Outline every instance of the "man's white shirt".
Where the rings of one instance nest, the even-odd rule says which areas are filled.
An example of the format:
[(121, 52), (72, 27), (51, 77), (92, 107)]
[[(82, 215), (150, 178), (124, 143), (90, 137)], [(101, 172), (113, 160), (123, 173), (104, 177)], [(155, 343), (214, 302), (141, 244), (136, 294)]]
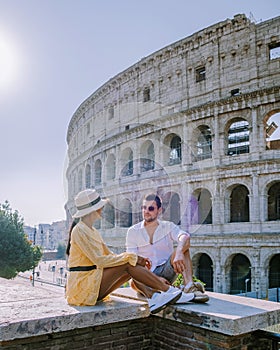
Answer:
[(157, 266), (161, 265), (166, 262), (172, 253), (174, 248), (174, 242), (178, 242), (180, 236), (186, 234), (186, 232), (182, 230), (176, 225), (173, 222), (167, 221), (158, 220), (158, 224), (153, 236), (153, 240), (150, 244), (150, 238), (148, 233), (144, 225), (144, 220), (129, 228), (127, 232), (126, 241), (126, 248), (127, 252), (131, 252), (135, 253), (140, 256), (148, 258), (151, 260), (152, 264), (151, 270), (153, 271)]

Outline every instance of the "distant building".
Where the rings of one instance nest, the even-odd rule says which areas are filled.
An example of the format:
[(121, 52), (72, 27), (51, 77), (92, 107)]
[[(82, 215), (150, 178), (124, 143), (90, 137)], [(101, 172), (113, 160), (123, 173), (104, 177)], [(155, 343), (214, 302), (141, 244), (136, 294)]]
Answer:
[(82, 189), (94, 187), (104, 196), (109, 197), (111, 201), (104, 209), (104, 218), (98, 226), (105, 240), (113, 247), (123, 249), (127, 228), (141, 219), (140, 207), (143, 196), (150, 191), (156, 192), (162, 197), (165, 210), (162, 218), (171, 220), (192, 234), (192, 247), (191, 252), (195, 275), (204, 281), (208, 290), (234, 294), (246, 291), (254, 291), (264, 298), (267, 288), (280, 287), (280, 138), (278, 132), (280, 105), (280, 16), (257, 24), (240, 14), (204, 29), (155, 52), (118, 74), (103, 85), (80, 105), (69, 123), (67, 136), (69, 163), (67, 171), (68, 187), (67, 216), (69, 222), (74, 211), (74, 197)]
[[(66, 226), (66, 221), (58, 221), (51, 224), (39, 224), (36, 228), (27, 226), (24, 227), (24, 232), (28, 235), (28, 239), (33, 242), (35, 236), (35, 244), (40, 246), (48, 250), (55, 250), (59, 244), (65, 244), (68, 238), (68, 234)], [(36, 231), (34, 235), (35, 229)]]

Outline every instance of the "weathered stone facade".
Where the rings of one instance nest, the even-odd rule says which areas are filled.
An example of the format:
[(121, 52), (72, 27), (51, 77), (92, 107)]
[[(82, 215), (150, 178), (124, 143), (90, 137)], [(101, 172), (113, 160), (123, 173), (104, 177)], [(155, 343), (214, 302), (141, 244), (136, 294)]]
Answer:
[(232, 19), (227, 19), (168, 46), (146, 57), (108, 81), (80, 105), (70, 121), (67, 135), (69, 162), (67, 174), (69, 192), (67, 205), (68, 217), (74, 210), (73, 198), (77, 192), (87, 187), (95, 187), (101, 194), (110, 198), (112, 204), (104, 210), (105, 218), (100, 225), (100, 230), (108, 243), (115, 247), (123, 247), (127, 227), (141, 219), (139, 211), (143, 195), (151, 191), (159, 193), (163, 200), (165, 210), (163, 217), (178, 223), (192, 234), (192, 256), (195, 274), (206, 282), (209, 290), (226, 293), (237, 293), (241, 291), (256, 291), (260, 296), (265, 297), (267, 288), (280, 287), (280, 149), (279, 140), (271, 140), (272, 131), (278, 126), (270, 119), (280, 112), (280, 16), (258, 24), (253, 23), (243, 15), (237, 15)]

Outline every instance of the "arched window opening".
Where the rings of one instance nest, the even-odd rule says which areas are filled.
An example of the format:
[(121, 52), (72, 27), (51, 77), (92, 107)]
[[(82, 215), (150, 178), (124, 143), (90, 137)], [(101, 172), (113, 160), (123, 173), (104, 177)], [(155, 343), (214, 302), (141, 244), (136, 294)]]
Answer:
[(212, 203), (211, 196), (210, 192), (206, 189), (201, 189), (196, 192), (197, 197), (197, 223), (200, 224), (212, 224)]
[(204, 125), (199, 127), (198, 128), (196, 143), (196, 159), (197, 161), (207, 159), (212, 157), (212, 138), (211, 131), (209, 127)]
[(102, 165), (101, 160), (98, 159), (95, 163), (95, 185), (99, 185), (101, 184), (102, 174)]
[(106, 164), (106, 178), (107, 180), (111, 180), (115, 179), (116, 173), (116, 160), (114, 155), (112, 154), (111, 153), (108, 157)]
[(103, 211), (102, 212), (102, 217), (104, 221), (104, 228), (114, 228), (115, 224), (115, 210), (112, 204), (111, 203), (107, 203), (104, 207)]
[(121, 208), (119, 212), (119, 217), (120, 227), (130, 227), (132, 224), (132, 206), (131, 202), (127, 199), (124, 199), (121, 203)]
[(213, 263), (211, 258), (206, 254), (202, 254), (200, 257), (198, 265), (198, 279), (205, 283), (205, 289), (208, 291), (213, 291)]
[(177, 226), (181, 224), (181, 215), (180, 202), (180, 198), (178, 194), (169, 192), (164, 196), (163, 201), (163, 219), (166, 220), (174, 222)]
[(177, 135), (173, 137), (170, 143), (170, 148), (169, 161), (169, 165), (173, 165), (181, 163), (182, 158), (181, 149), (181, 138)]
[(265, 125), (266, 141), (266, 148), (270, 150), (280, 149), (280, 113), (275, 113), (268, 119)]
[(88, 163), (86, 166), (85, 176), (85, 180), (86, 188), (90, 188), (91, 186), (91, 167)]
[(251, 269), (250, 262), (247, 257), (242, 254), (237, 254), (232, 260), (230, 276), (231, 278), (231, 283), (230, 294), (239, 294), (249, 292), (251, 291)]
[(280, 220), (280, 182), (277, 182), (271, 186), (268, 192), (268, 221), (279, 220)]
[(144, 144), (141, 150), (140, 169), (141, 172), (145, 172), (151, 170), (153, 170), (155, 166), (155, 164), (154, 157), (155, 159), (154, 147), (153, 143), (150, 141), (148, 141), (148, 142)]
[(249, 123), (245, 120), (241, 119), (241, 120), (236, 121), (231, 124), (228, 131), (228, 155), (233, 156), (245, 153), (249, 153), (249, 144), (250, 146), (249, 137)]
[(243, 185), (238, 185), (232, 190), (230, 200), (230, 222), (248, 222), (249, 220), (249, 192), (247, 188)]
[(276, 254), (271, 258), (269, 266), (269, 288), (279, 288), (280, 286), (280, 254)]
[(121, 172), (121, 175), (124, 176), (129, 176), (133, 174), (134, 169), (133, 158), (133, 154), (132, 150), (129, 149), (125, 151), (123, 155), (123, 162), (124, 166)]

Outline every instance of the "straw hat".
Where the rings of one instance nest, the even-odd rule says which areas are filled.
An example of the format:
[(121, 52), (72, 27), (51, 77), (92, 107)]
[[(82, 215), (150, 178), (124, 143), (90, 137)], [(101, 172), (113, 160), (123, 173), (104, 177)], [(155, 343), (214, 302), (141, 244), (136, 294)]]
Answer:
[(101, 199), (100, 195), (98, 193), (95, 189), (87, 189), (78, 193), (74, 200), (77, 211), (73, 216), (75, 218), (80, 218), (86, 215), (103, 207), (108, 201), (108, 199)]

